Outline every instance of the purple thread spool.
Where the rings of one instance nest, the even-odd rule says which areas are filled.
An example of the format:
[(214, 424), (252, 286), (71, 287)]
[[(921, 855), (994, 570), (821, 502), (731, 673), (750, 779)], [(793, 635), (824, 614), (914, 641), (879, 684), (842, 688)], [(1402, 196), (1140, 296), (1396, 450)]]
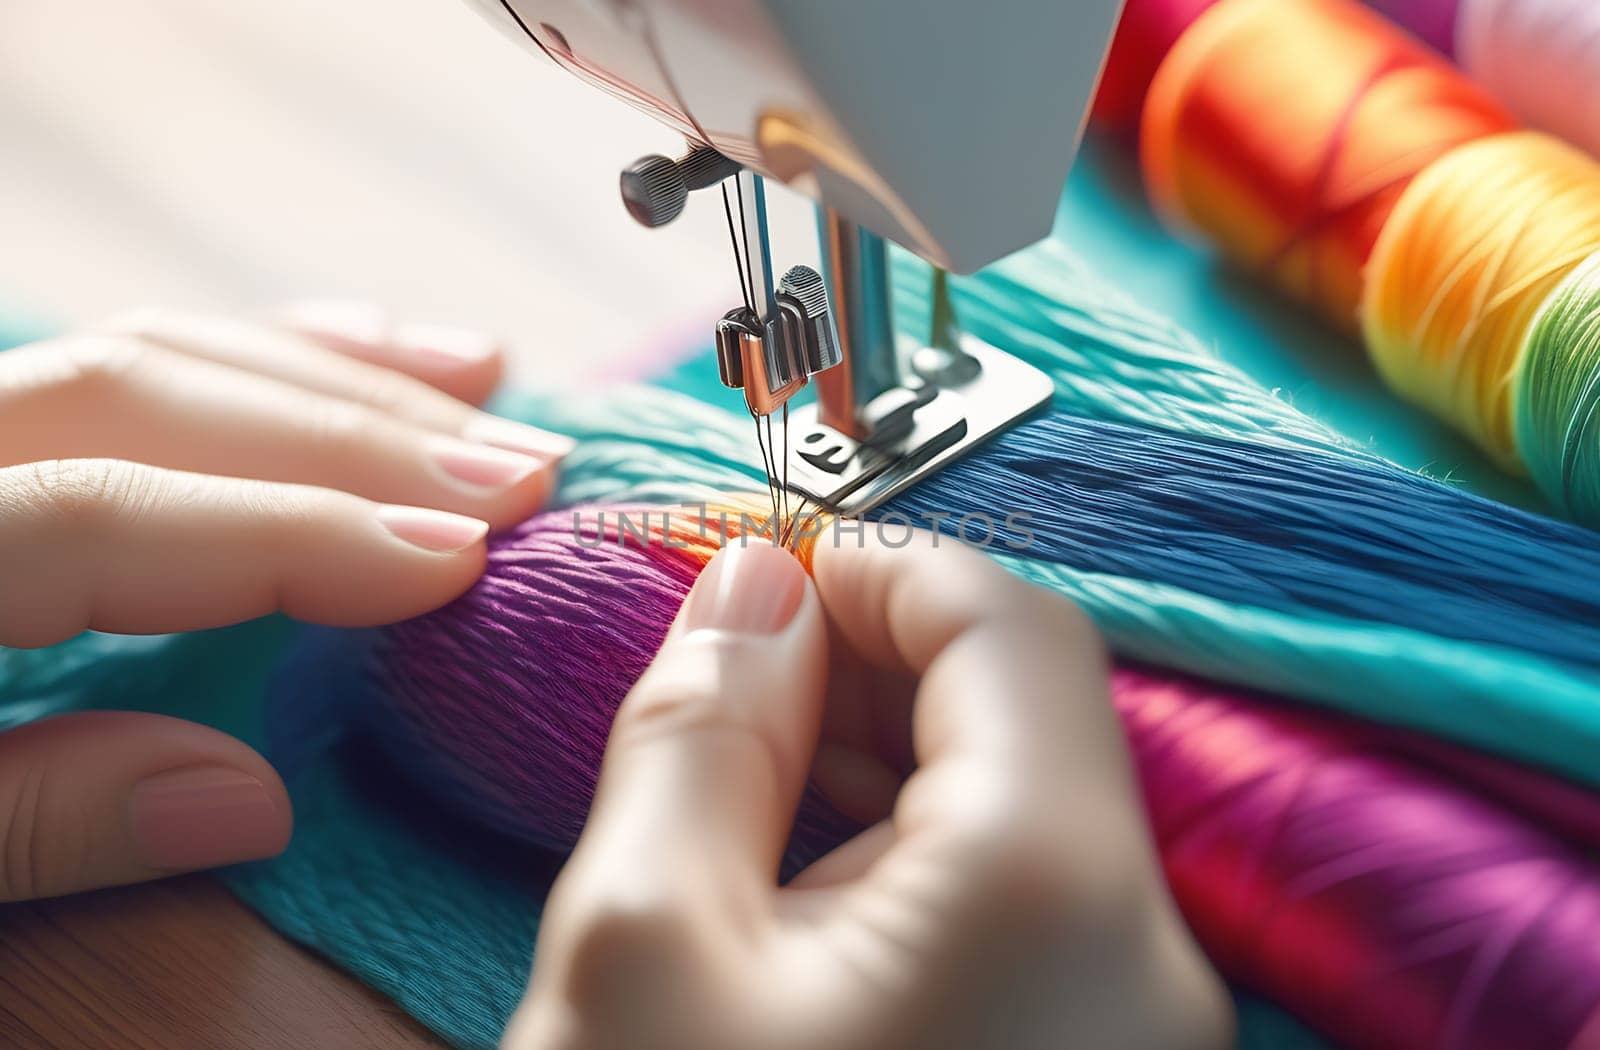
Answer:
[[(602, 538), (594, 514), (583, 515), (579, 542), (574, 535), (574, 511), (544, 513), (491, 540), (487, 572), (466, 595), (434, 613), (385, 628), (373, 650), (369, 731), (417, 783), (477, 824), (542, 846), (569, 850), (583, 828), (615, 709), (650, 662), (702, 565), (693, 552), (618, 543), (612, 517), (610, 535)], [(791, 874), (852, 834), (856, 827), (808, 787), (791, 840), (784, 872)]]

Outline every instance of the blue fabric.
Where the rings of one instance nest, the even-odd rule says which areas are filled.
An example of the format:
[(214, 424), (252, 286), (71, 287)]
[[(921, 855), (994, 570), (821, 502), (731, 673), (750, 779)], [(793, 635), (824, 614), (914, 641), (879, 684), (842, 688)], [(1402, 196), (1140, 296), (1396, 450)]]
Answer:
[(1068, 565), (1080, 571), (1150, 580), (1252, 607), (1298, 614), (1308, 609), (1516, 650), (1554, 660), (1600, 668), (1600, 536), (1588, 529), (1509, 508), (1375, 460), (1287, 447), (1263, 457), (1259, 444), (1213, 436), (1197, 437), (1057, 414), (1027, 421), (890, 504), (874, 517), (919, 523), (936, 522), (944, 531), (1037, 561)]

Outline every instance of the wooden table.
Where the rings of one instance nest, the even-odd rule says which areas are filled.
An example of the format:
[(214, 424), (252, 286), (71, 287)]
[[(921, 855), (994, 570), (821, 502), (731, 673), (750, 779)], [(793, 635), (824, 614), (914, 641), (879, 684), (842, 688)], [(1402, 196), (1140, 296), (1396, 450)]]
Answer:
[(266, 1050), (409, 1050), (443, 1045), (391, 1002), (278, 935), (211, 878), (192, 876), (148, 885), (115, 889), (55, 900), (0, 906), (0, 1045), (19, 1050), (226, 1050), (239, 1047)]

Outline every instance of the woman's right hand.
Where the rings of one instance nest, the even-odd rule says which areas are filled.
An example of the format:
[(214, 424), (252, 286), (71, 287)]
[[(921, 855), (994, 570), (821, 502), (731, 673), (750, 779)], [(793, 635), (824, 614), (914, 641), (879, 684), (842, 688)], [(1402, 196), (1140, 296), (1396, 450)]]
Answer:
[[(655, 661), (618, 710), (589, 824), (546, 905), (529, 991), (504, 1040), (509, 1050), (747, 1050), (970, 1050), (1222, 1048), (1230, 1043), (1228, 998), (1176, 912), (1159, 873), (1108, 687), (1106, 660), (1097, 634), (1075, 607), (953, 541), (920, 534), (904, 548), (823, 537), (817, 543), (814, 584), (788, 552), (765, 544), (720, 552), (699, 579)], [(867, 828), (782, 888), (777, 869), (808, 771), (831, 800)]]

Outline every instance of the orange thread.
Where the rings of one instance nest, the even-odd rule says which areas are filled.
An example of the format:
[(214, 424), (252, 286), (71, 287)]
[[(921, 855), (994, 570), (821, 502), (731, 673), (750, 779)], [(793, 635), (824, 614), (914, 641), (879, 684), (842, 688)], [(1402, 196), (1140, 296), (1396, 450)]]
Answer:
[[(1543, 133), (1525, 131), (1493, 137), (1452, 151), (1411, 184), (1398, 204), (1372, 255), (1362, 317), (1369, 354), (1390, 386), (1468, 433), (1508, 468), (1520, 468), (1513, 395), (1521, 381), (1530, 330), (1541, 308), (1564, 280), (1600, 247), (1600, 164), (1579, 150)], [(1554, 427), (1568, 422), (1557, 413), (1552, 418), (1526, 421), (1524, 427)], [(1542, 355), (1543, 369), (1560, 363), (1560, 351)]]
[(1353, 0), (1222, 0), (1196, 18), (1161, 65), (1148, 96), (1141, 131), (1142, 164), (1150, 195), (1168, 220), (1203, 231), (1230, 257), (1307, 303), (1346, 330), (1355, 331), (1365, 262), (1400, 194), (1421, 169), (1457, 145), (1515, 127), (1512, 118), (1492, 99), (1433, 53)]

